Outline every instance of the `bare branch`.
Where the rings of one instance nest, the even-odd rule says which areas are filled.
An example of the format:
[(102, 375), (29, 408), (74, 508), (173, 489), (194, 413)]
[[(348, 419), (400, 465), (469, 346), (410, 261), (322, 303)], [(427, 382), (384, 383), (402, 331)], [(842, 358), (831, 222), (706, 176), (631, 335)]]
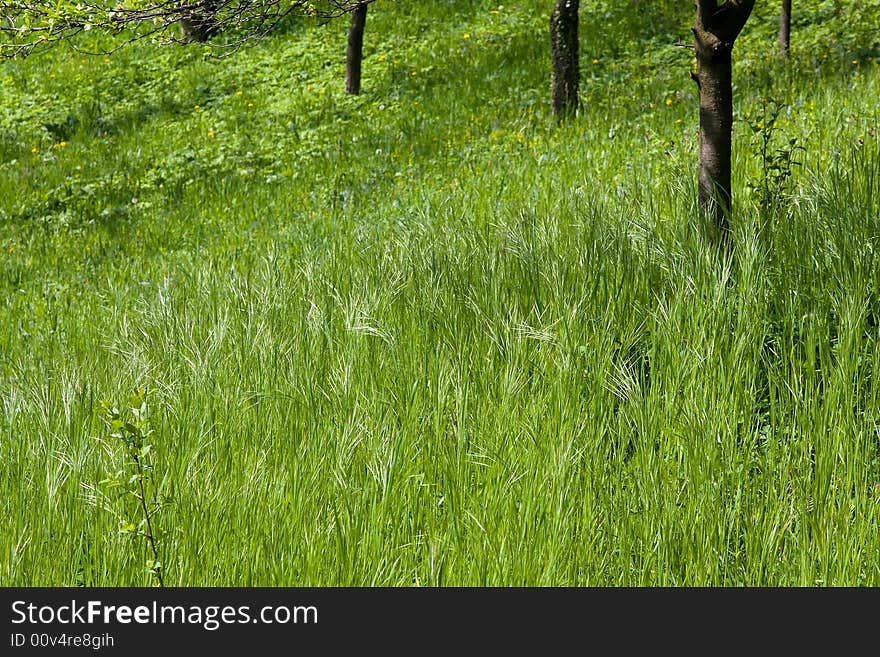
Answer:
[[(184, 43), (189, 40), (177, 36), (176, 25), (201, 21), (210, 26), (209, 35), (225, 32), (231, 37), (224, 42), (213, 45), (232, 50), (251, 40), (262, 37), (290, 16), (299, 15), (330, 19), (349, 12), (359, 5), (370, 4), (376, 0), (155, 0), (133, 4), (130, 0), (79, 0), (75, 2), (35, 2), (31, 0), (0, 0), (0, 56), (7, 57), (25, 56), (62, 40), (67, 40), (85, 31), (94, 30), (120, 35), (122, 45), (148, 37), (162, 36), (165, 43)], [(119, 49), (117, 45), (102, 53)]]

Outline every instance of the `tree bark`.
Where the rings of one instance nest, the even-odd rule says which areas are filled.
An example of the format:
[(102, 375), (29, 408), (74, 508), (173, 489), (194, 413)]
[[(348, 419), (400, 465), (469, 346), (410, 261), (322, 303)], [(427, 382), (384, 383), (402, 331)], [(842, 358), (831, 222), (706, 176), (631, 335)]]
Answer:
[(346, 68), (345, 85), (347, 94), (356, 95), (360, 93), (361, 87), (361, 77), (363, 42), (365, 25), (367, 16), (368, 4), (362, 3), (354, 8), (351, 15), (351, 21), (348, 36), (348, 41), (346, 59)]
[(218, 0), (203, 0), (200, 4), (193, 8), (191, 12), (180, 21), (185, 40), (191, 43), (195, 42), (202, 43), (207, 41), (219, 31), (215, 21), (215, 16), (218, 6)]
[(780, 53), (783, 57), (787, 57), (789, 51), (790, 45), (791, 6), (793, 0), (782, 0), (782, 9), (780, 15), (779, 42)]
[(734, 42), (746, 23), (754, 5), (754, 0), (729, 0), (719, 5), (716, 0), (696, 0), (696, 17), (694, 30), (697, 70), (692, 76), (698, 85), (700, 102), (699, 167), (698, 180), (700, 209), (719, 230), (722, 240), (726, 240), (729, 229), (729, 220), (732, 201), (731, 178), (732, 129), (733, 123), (732, 56)]
[(580, 106), (579, 95), (580, 72), (579, 67), (579, 0), (557, 0), (550, 21), (552, 63), (551, 90), (552, 108), (554, 116), (561, 118), (574, 114)]

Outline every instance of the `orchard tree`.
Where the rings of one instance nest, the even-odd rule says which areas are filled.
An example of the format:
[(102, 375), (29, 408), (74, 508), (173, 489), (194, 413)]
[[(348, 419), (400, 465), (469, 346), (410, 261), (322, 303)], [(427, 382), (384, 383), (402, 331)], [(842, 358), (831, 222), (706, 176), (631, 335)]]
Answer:
[(719, 230), (722, 242), (727, 239), (732, 198), (731, 185), (731, 160), (733, 119), (732, 52), (736, 39), (744, 27), (754, 7), (755, 0), (728, 0), (719, 4), (718, 0), (695, 0), (696, 16), (693, 31), (695, 42), (697, 69), (692, 75), (699, 89), (700, 115), (698, 185), (701, 210)]
[(556, 0), (554, 9), (551, 15), (550, 24), (552, 66), (551, 81), (551, 97), (553, 114), (558, 118), (564, 118), (573, 114), (579, 109), (579, 83), (580, 79), (579, 58), (579, 0)]
[(779, 38), (779, 43), (780, 53), (784, 58), (788, 55), (790, 44), (791, 12), (792, 10), (792, 0), (782, 0), (782, 7), (780, 15)]
[(368, 3), (361, 1), (351, 12), (351, 21), (348, 33), (346, 60), (345, 89), (347, 94), (356, 95), (360, 93), (361, 85), (361, 74), (364, 32), (367, 15)]

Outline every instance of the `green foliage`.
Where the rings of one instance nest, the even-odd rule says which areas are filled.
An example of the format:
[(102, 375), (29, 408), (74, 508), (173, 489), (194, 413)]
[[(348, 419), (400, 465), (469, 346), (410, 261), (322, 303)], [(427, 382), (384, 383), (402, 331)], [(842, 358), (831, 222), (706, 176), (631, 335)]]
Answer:
[[(860, 61), (869, 61), (880, 56), (880, 35), (876, 27), (880, 22), (880, 2), (873, 0), (861, 2), (856, 10), (851, 3), (840, 0), (810, 0), (812, 1), (793, 5), (791, 45), (792, 52), (797, 60), (810, 63), (815, 67), (846, 65), (853, 59)], [(778, 29), (779, 2), (757, 3), (752, 16), (743, 36), (749, 47), (758, 49), (769, 54), (776, 47), (774, 39)]]
[[(786, 140), (778, 134), (778, 120), (784, 108), (773, 99), (762, 99), (757, 113), (754, 117), (747, 119), (754, 136), (753, 148), (759, 160), (760, 174), (757, 180), (748, 182), (747, 186), (757, 198), (757, 203), (761, 213), (766, 216), (775, 212), (790, 199), (790, 185), (794, 167), (803, 165), (796, 158), (798, 151), (805, 151), (803, 147), (798, 145), (798, 137), (792, 137)], [(780, 139), (785, 142), (780, 146)]]

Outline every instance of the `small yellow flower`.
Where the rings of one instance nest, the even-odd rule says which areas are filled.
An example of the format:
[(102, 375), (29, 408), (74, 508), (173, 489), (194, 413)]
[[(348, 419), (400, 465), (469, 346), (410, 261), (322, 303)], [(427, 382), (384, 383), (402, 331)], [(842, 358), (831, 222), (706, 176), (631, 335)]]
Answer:
[(213, 131), (209, 131), (207, 134), (207, 135), (209, 139), (213, 139), (215, 137), (215, 133)]
[(254, 106), (254, 103), (252, 102), (248, 102), (247, 104), (247, 108), (248, 106), (249, 108)]
[(238, 96), (242, 96), (243, 94), (243, 90), (238, 90), (236, 95)]
[(386, 59), (386, 55), (382, 54), (380, 54), (379, 56), (378, 54), (377, 60), (380, 62), (384, 62)]
[(593, 59), (592, 60), (592, 64), (598, 64), (600, 60), (595, 58)]
[(673, 100), (671, 98), (667, 98), (665, 101), (666, 106), (670, 106), (673, 104)]
[(40, 150), (36, 147), (34, 147), (31, 149), (31, 153), (34, 154), (38, 153), (39, 151)]
[(200, 105), (196, 104), (194, 108), (195, 110), (199, 110), (200, 109)]
[(62, 140), (63, 141), (58, 142), (54, 144), (54, 148), (65, 148), (67, 144), (67, 142)]
[(468, 33), (464, 33), (463, 38), (466, 39), (470, 39), (471, 37), (472, 36)]
[(858, 60), (854, 59), (851, 62), (852, 65), (856, 65), (858, 64)]

